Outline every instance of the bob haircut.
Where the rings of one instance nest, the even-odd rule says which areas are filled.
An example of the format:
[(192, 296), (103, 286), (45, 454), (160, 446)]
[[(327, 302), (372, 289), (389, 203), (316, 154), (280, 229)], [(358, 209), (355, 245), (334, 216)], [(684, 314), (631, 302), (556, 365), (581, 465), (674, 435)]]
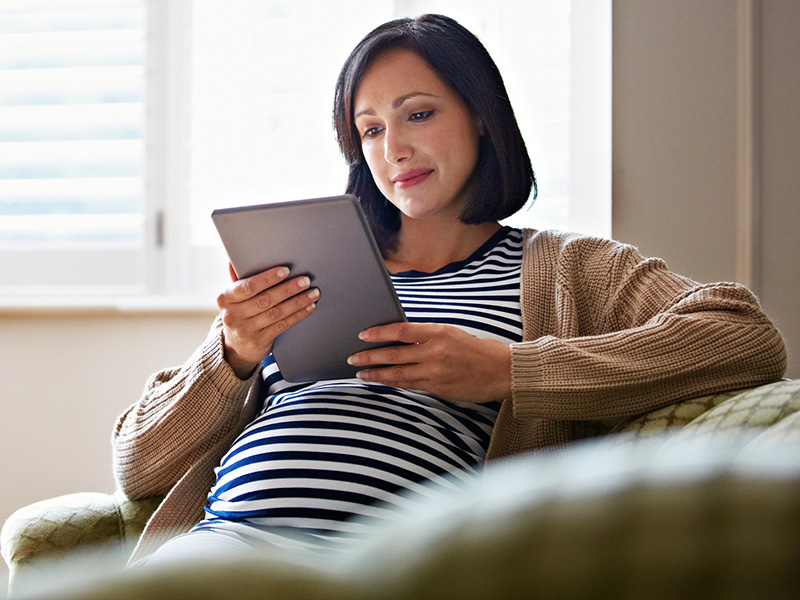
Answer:
[(533, 201), (537, 193), (536, 181), (529, 156), (498, 68), (478, 38), (454, 20), (442, 15), (427, 14), (414, 19), (406, 18), (390, 21), (374, 29), (355, 47), (342, 68), (336, 86), (334, 99), (333, 122), (339, 147), (349, 166), (347, 192), (358, 197), (380, 248), (385, 254), (393, 250), (401, 223), (399, 210), (382, 195), (374, 181), (363, 154), (359, 132), (355, 129), (353, 108), (356, 91), (366, 72), (378, 57), (389, 50), (400, 49), (411, 50), (424, 59), (442, 81), (458, 94), (471, 113), (482, 121), (484, 132), (480, 139), (478, 159), (470, 184), (470, 197), (460, 219), (467, 224), (479, 224), (509, 217), (523, 207), (530, 196)]

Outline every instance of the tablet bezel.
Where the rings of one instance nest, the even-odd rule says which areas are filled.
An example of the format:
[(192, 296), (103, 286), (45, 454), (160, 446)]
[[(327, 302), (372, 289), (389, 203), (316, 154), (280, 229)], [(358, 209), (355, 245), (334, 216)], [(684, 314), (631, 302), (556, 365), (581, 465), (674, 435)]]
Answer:
[(358, 333), (372, 326), (407, 320), (382, 257), (357, 198), (351, 195), (336, 196), (213, 210), (212, 218), (237, 276), (245, 278), (279, 265), (289, 266), (292, 276), (307, 275), (320, 292), (316, 310), (305, 319), (278, 336), (273, 344), (273, 354), (284, 379), (290, 383), (354, 377), (358, 369), (347, 364), (346, 358), (355, 352), (379, 346), (358, 339)]

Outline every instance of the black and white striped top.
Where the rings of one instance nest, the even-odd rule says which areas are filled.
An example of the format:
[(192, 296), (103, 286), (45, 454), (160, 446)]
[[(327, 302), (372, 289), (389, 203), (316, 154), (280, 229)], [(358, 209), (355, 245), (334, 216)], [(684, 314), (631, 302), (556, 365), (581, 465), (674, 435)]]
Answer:
[[(440, 495), (474, 482), (482, 466), (499, 403), (477, 404), (451, 402), (429, 394), (349, 379), (293, 384), (283, 381), (272, 357), (267, 358), (263, 370), (266, 394), (264, 408), (224, 455), (208, 499), (206, 518), (194, 529), (211, 529), (285, 547), (336, 548), (365, 535), (374, 521), (394, 518), (418, 499)], [(457, 326), (472, 334), (509, 343), (521, 340), (520, 289), (522, 238), (520, 231), (504, 227), (466, 260), (451, 264), (434, 273), (406, 272), (391, 276), (409, 321), (443, 323)]]

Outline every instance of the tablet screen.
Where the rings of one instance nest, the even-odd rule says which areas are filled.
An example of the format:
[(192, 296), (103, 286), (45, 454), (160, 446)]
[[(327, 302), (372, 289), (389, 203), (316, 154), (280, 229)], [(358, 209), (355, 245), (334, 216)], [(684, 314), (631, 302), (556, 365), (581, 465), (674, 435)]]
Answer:
[(289, 266), (292, 276), (307, 275), (320, 292), (316, 310), (308, 317), (277, 337), (273, 345), (273, 354), (285, 380), (295, 382), (354, 377), (359, 368), (348, 365), (346, 359), (354, 353), (377, 346), (358, 339), (358, 333), (369, 327), (405, 320), (405, 316), (378, 248), (358, 201), (353, 195), (340, 196), (215, 210), (212, 217), (235, 271), (241, 279), (280, 265)]

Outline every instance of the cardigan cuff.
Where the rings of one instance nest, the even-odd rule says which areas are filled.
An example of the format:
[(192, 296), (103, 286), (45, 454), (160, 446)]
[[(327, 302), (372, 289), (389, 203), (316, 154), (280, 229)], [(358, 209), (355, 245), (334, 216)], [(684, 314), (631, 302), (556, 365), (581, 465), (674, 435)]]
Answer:
[(223, 332), (221, 320), (218, 316), (213, 324), (208, 336), (198, 351), (198, 363), (202, 371), (206, 373), (210, 382), (215, 386), (223, 398), (243, 400), (243, 398), (252, 387), (255, 382), (261, 375), (261, 369), (256, 368), (247, 379), (240, 379), (235, 373), (224, 357)]
[(511, 344), (511, 382), (513, 417), (522, 418), (534, 416), (536, 403), (540, 400), (544, 381), (544, 367), (538, 341), (531, 341)]

